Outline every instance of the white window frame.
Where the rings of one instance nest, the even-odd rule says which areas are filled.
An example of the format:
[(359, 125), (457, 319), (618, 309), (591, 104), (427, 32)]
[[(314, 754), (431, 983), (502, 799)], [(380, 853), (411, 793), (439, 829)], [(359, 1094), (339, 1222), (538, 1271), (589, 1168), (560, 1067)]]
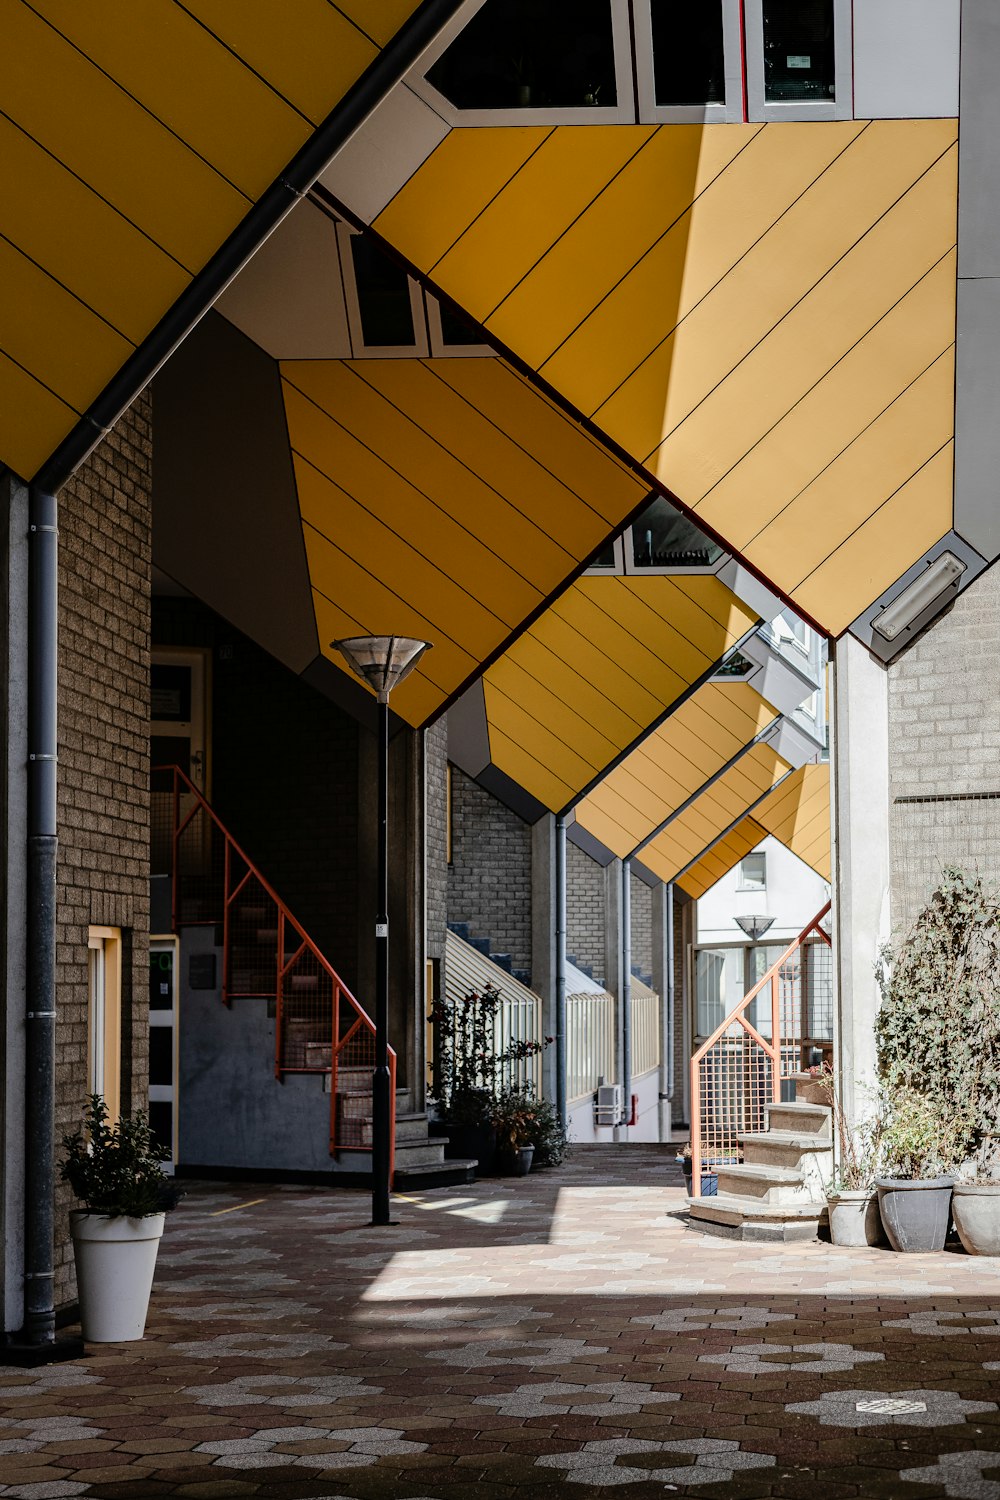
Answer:
[(443, 336), (440, 304), (434, 296), (424, 290), (424, 300), (430, 355), (436, 358), (496, 357), (496, 352), (491, 346), (483, 342), (472, 342), (465, 344), (446, 343)]
[(408, 345), (368, 345), (365, 341), (351, 246), (351, 240), (361, 232), (342, 220), (336, 223), (343, 289), (353, 358), (426, 358), (430, 352), (422, 292), (416, 281), (407, 275), (415, 342)]
[[(725, 81), (725, 102), (700, 105), (661, 105), (656, 103), (655, 70), (652, 30), (652, 0), (634, 0), (636, 79), (640, 122), (645, 123), (741, 123), (744, 117), (742, 35), (740, 0), (717, 0), (722, 9)], [(707, 0), (689, 0), (694, 5), (704, 4)]]
[(426, 74), (487, 0), (468, 0), (437, 35), (405, 78), (405, 84), (449, 124), (471, 127), (504, 125), (539, 126), (562, 124), (595, 124), (635, 123), (635, 105), (632, 76), (631, 35), (627, 0), (609, 0), (611, 8), (617, 102), (616, 106), (567, 107), (459, 110), (427, 80)]
[(731, 555), (724, 550), (715, 562), (702, 566), (675, 567), (663, 566), (643, 566), (635, 564), (632, 557), (631, 523), (614, 540), (614, 564), (610, 566), (593, 565), (585, 570), (585, 576), (604, 577), (676, 577), (715, 576), (731, 559)]
[(88, 1017), (87, 1092), (101, 1094), (107, 1106), (110, 1123), (117, 1122), (121, 1107), (121, 1036), (122, 938), (120, 929), (102, 926), (89, 926), (88, 931)]
[[(766, 851), (756, 850), (750, 852), (740, 860), (737, 887), (737, 892), (756, 893), (767, 891), (767, 856)], [(764, 868), (761, 881), (752, 881), (744, 874), (744, 866), (747, 860), (752, 858), (761, 860)], [(754, 946), (760, 946), (760, 940)]]
[(747, 117), (750, 122), (809, 120), (849, 120), (853, 118), (853, 45), (852, 0), (833, 0), (834, 12), (835, 77), (836, 98), (829, 101), (766, 101), (764, 91), (763, 30), (763, 0), (744, 0), (747, 104)]

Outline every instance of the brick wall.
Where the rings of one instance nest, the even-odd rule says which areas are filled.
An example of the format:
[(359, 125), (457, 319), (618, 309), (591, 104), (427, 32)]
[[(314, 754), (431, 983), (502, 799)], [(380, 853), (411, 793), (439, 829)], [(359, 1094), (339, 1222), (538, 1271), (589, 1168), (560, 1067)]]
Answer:
[[(147, 992), (148, 974), (148, 713), (151, 441), (150, 399), (140, 398), (60, 496), (58, 900), (57, 936), (56, 1141), (81, 1118), (87, 1084), (88, 927), (101, 924), (123, 929), (123, 1109), (145, 1105), (148, 1058)], [(57, 1190), (56, 1305), (74, 1299), (75, 1289), (67, 1216), (73, 1200), (61, 1184)]]
[(427, 958), (439, 960), (443, 958), (448, 914), (447, 809), (447, 720), (443, 718), (424, 733), (425, 791), (425, 839)]
[(603, 984), (606, 980), (605, 923), (605, 873), (603, 868), (571, 840), (567, 840), (567, 953), (581, 965), (591, 968), (596, 979)]
[(452, 858), (448, 886), (448, 920), (469, 923), (470, 936), (490, 938), (494, 952), (511, 954), (513, 969), (531, 970), (531, 895), (532, 855), (530, 826), (457, 768), (452, 769)]
[(638, 969), (643, 976), (650, 976), (652, 972), (652, 889), (634, 873), (631, 878), (631, 922), (632, 964), (633, 970)]
[[(904, 931), (937, 882), (944, 863), (955, 863), (1000, 881), (1000, 801), (982, 797), (984, 793), (1000, 794), (1000, 716), (997, 711), (1000, 644), (1000, 567), (994, 567), (975, 580), (956, 600), (954, 606), (888, 668), (891, 817), (890, 828), (893, 927)], [(903, 797), (929, 799), (901, 803)]]

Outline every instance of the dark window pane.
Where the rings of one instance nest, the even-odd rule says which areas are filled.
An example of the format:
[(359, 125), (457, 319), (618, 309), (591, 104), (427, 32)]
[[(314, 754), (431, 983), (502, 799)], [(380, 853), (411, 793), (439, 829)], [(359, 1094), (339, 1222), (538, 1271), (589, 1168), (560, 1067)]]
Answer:
[(439, 307), (442, 341), (445, 346), (469, 346), (481, 343), (476, 330), (442, 302)]
[(616, 561), (614, 539), (612, 539), (603, 547), (598, 555), (591, 562), (590, 567), (597, 568), (613, 568)]
[(173, 1027), (151, 1026), (149, 1030), (149, 1085), (173, 1085)]
[(155, 1138), (164, 1148), (172, 1153), (173, 1145), (172, 1135), (173, 1115), (173, 1106), (170, 1102), (154, 1101), (149, 1104), (149, 1119), (152, 1132)]
[(722, 555), (722, 549), (685, 516), (665, 499), (659, 498), (651, 504), (632, 528), (633, 563), (635, 567), (676, 568), (712, 566)]
[(763, 0), (765, 99), (770, 102), (793, 101), (831, 101), (835, 96), (834, 0)]
[(725, 80), (722, 7), (721, 0), (651, 0), (651, 12), (656, 104), (661, 105), (694, 105), (725, 102)]
[(610, 0), (488, 0), (426, 75), (431, 83), (459, 109), (499, 109), (612, 106), (617, 102)]
[(153, 662), (151, 669), (151, 716), (153, 720), (176, 722), (189, 722), (191, 718), (191, 667), (179, 666)]
[(150, 955), (149, 966), (149, 1002), (151, 1010), (172, 1010), (172, 978), (173, 956), (171, 952), (155, 952)]
[(190, 760), (191, 746), (191, 739), (172, 736), (162, 736), (152, 735), (151, 740), (151, 767), (176, 766), (190, 776), (191, 764)]
[(350, 238), (364, 344), (373, 347), (407, 347), (413, 345), (415, 340), (409, 281), (403, 269), (383, 254), (373, 242), (364, 236), (355, 235)]

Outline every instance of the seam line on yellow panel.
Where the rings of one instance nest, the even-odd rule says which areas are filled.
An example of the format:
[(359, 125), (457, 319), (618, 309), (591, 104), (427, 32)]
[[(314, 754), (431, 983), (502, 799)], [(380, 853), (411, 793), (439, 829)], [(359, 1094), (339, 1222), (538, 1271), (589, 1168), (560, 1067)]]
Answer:
[[(546, 537), (569, 561), (571, 565), (577, 561), (575, 555), (557, 538), (540, 525), (528, 511), (498, 489), (488, 479), (455, 453), (434, 433), (425, 428), (361, 372), (355, 364), (345, 365), (346, 372), (355, 378), (387, 406), (396, 412), (411, 426), (462, 469), (507, 505), (541, 535)], [(426, 369), (425, 361), (419, 360), (419, 364)]]
[[(445, 379), (427, 360), (421, 359), (420, 363), (433, 378), (452, 392), (507, 440), (510, 444), (528, 457), (539, 469), (548, 474), (568, 493), (606, 525), (606, 518), (583, 496), (559, 475), (540, 460), (537, 455), (527, 448), (477, 405), (462, 391)], [(573, 440), (584, 438), (593, 443), (593, 439), (581, 429), (576, 428), (564, 412), (547, 401), (546, 406), (565, 424), (567, 432)], [(520, 384), (535, 397), (544, 400), (543, 394), (521, 379), (503, 359), (497, 359), (498, 363), (512, 380)], [(602, 449), (602, 456), (618, 468), (617, 461), (609, 451)], [(634, 481), (634, 476), (622, 468), (621, 473), (623, 481)]]
[[(563, 788), (571, 798), (574, 790), (565, 782), (564, 778), (542, 762), (521, 744), (499, 729), (492, 720), (489, 726), (491, 745), (491, 755), (490, 764), (502, 771), (503, 744), (509, 744), (520, 755), (538, 767), (540, 772)], [(558, 810), (550, 807), (551, 812)], [(494, 749), (494, 741), (498, 742)], [(538, 797), (539, 802), (545, 800)], [(528, 790), (523, 786), (521, 790)], [(512, 776), (511, 780), (517, 780)]]
[[(542, 600), (544, 592), (523, 575), (504, 557), (487, 543), (480, 536), (399, 470), (382, 454), (367, 444), (318, 402), (287, 377), (284, 377), (300, 396), (324, 416), (349, 439), (370, 454), (390, 472), (394, 474), (411, 490), (422, 497), (435, 510), (450, 521), (512, 573), (518, 577)], [(337, 488), (343, 489), (342, 485), (319, 464), (292, 444), (292, 451)], [(359, 506), (377, 519), (382, 518), (351, 491), (345, 490)], [(534, 523), (501, 494), (501, 499), (517, 514), (534, 526)], [(475, 479), (481, 478), (469, 470)], [(493, 489), (484, 481), (480, 481), (488, 488)]]
[[(750, 136), (737, 153), (726, 162), (696, 196), (670, 223), (635, 261), (584, 315), (563, 339), (547, 356), (539, 367), (539, 373), (575, 335), (598, 309), (626, 282), (642, 263), (671, 232), (691, 213), (695, 205), (718, 184), (728, 171), (758, 139), (765, 127), (762, 123)], [(615, 179), (609, 183), (595, 199), (595, 204)], [(661, 125), (658, 130), (671, 129), (669, 125)]]
[[(617, 577), (614, 582), (622, 587), (630, 602), (638, 606), (636, 614), (653, 616), (651, 624), (654, 631), (668, 625), (673, 634), (694, 650), (707, 662), (711, 659), (703, 647), (674, 621), (672, 611), (668, 609), (658, 609), (641, 594), (624, 586), (624, 581)], [(681, 588), (672, 577), (664, 577), (661, 581), (681, 596), (685, 604), (705, 618), (709, 625), (724, 632), (726, 636), (732, 635), (728, 625), (702, 606), (698, 599)], [(629, 633), (642, 642), (643, 638), (629, 628)]]
[(19, 257), (37, 270), (81, 307), (127, 344), (132, 351), (136, 348), (135, 341), (126, 334), (70, 287), (5, 234), (0, 231), (0, 237)]
[[(556, 715), (578, 721), (583, 730), (595, 739), (603, 742), (612, 755), (620, 748), (610, 736), (572, 702), (564, 698), (554, 689), (518, 663), (508, 662), (508, 669), (513, 669), (512, 675), (529, 679), (528, 692), (539, 689), (543, 696), (552, 699), (554, 706), (550, 710), (553, 720), (539, 718), (537, 713), (527, 707), (526, 699), (512, 683), (508, 686), (498, 682), (495, 672), (491, 679), (491, 689), (505, 697), (550, 733), (559, 736), (559, 732), (554, 728), (554, 719)], [(590, 765), (592, 759), (579, 748), (578, 738), (573, 740), (576, 753)]]
[[(645, 692), (652, 702), (657, 702), (657, 696), (643, 679), (637, 676), (622, 665), (620, 661), (607, 653), (591, 636), (585, 636), (585, 643), (591, 652)], [(574, 676), (580, 671), (580, 663), (570, 659), (547, 640), (529, 631), (538, 648), (557, 663), (556, 673), (561, 676), (565, 671)], [(561, 615), (560, 617), (567, 628), (578, 635), (583, 634)], [(643, 728), (642, 724), (633, 720), (636, 724), (636, 732), (641, 733)], [(510, 648), (512, 652), (516, 650), (516, 645)], [(630, 714), (625, 714), (629, 719), (634, 717)], [(537, 682), (543, 680), (536, 677)], [(664, 664), (670, 670), (669, 664)]]
[[(541, 140), (475, 215), (464, 227), (459, 235), (447, 247), (428, 270), (427, 274), (432, 275), (434, 270), (451, 251), (463, 235), (467, 233), (478, 220), (503, 192), (523, 168), (542, 147), (553, 133), (556, 127), (552, 127), (546, 133)], [(463, 127), (467, 129), (474, 129), (477, 127)], [(381, 213), (385, 212), (384, 208)]]
[(801, 588), (819, 571), (845, 546), (869, 524), (880, 512), (889, 503), (937, 458), (954, 444), (954, 437), (950, 437), (932, 453), (899, 485), (868, 515), (839, 542), (837, 546), (794, 586), (792, 593)]
[[(547, 643), (529, 631), (520, 637), (517, 644), (492, 664), (491, 672), (507, 661), (571, 710), (579, 713), (554, 685), (568, 673), (575, 680), (583, 678), (589, 688), (605, 703), (609, 704), (621, 718), (634, 728), (635, 733), (641, 732), (643, 725), (630, 711), (625, 709), (611, 694), (596, 686), (587, 674), (581, 661), (569, 662)], [(533, 668), (519, 659), (520, 651), (526, 640), (530, 640), (537, 651), (557, 664), (549, 676), (541, 677)], [(588, 641), (593, 654), (602, 656), (614, 666), (614, 662)], [(647, 695), (655, 702), (655, 696), (647, 691)], [(587, 715), (582, 712), (581, 717), (587, 720)], [(612, 738), (601, 730), (605, 738)]]
[[(491, 310), (482, 317), (482, 325), (487, 325), (489, 321), (563, 239), (589, 212), (620, 175), (634, 163), (636, 159), (656, 137), (661, 127), (656, 127), (640, 143), (636, 149), (564, 228)], [(577, 127), (561, 127), (567, 129), (572, 129)]]
[[(552, 738), (560, 739), (559, 733), (528, 708), (495, 682), (490, 681), (491, 692), (522, 714), (541, 730), (546, 735)], [(597, 772), (601, 768), (575, 744), (567, 747), (572, 755), (576, 757), (589, 771)]]
[(332, 0), (326, 0), (327, 4), (348, 22), (351, 26), (372, 43), (378, 51), (383, 51), (383, 45), (372, 36), (350, 15)]
[[(764, 442), (768, 439), (799, 406), (810, 397), (837, 368), (868, 339), (885, 320), (954, 253), (954, 247), (950, 247), (941, 258), (918, 278), (870, 327), (860, 334), (857, 340), (787, 409), (706, 492), (699, 504), (704, 504), (718, 487)], [(806, 484), (763, 524), (743, 545), (743, 551), (760, 537), (813, 484), (848, 452), (860, 438), (879, 422), (927, 373), (947, 355), (953, 344), (949, 343), (863, 427), (859, 429), (841, 449), (808, 480)]]
[(65, 396), (60, 394), (14, 356), (4, 347), (0, 344), (0, 354), (12, 365), (19, 370), (41, 389), (45, 391), (69, 411), (79, 417), (83, 415)]
[[(736, 270), (764, 241), (781, 222), (862, 138), (871, 126), (868, 121), (786, 206), (757, 238), (689, 308), (664, 335), (602, 400), (594, 410), (594, 417), (657, 352), (681, 327), (686, 320), (706, 301), (710, 298)], [(716, 186), (723, 174), (719, 173), (704, 191), (709, 191)], [(762, 138), (760, 130), (753, 136), (746, 149)], [(689, 213), (694, 203), (684, 212)]]
[[(181, 0), (173, 0), (173, 4), (182, 11), (223, 50), (230, 56), (247, 72), (254, 77), (276, 97), (303, 120), (312, 130), (320, 123), (313, 120), (291, 99), (275, 86), (273, 82), (260, 72), (241, 54), (204, 21)], [(337, 7), (331, 6), (338, 14), (342, 14)], [(355, 30), (359, 30), (353, 23), (349, 22)], [(375, 43), (376, 52), (381, 51)]]
[(72, 168), (21, 124), (1, 109), (0, 116), (59, 167), (64, 172), (88, 191), (93, 198), (100, 202), (180, 269), (189, 277), (194, 274), (191, 268), (181, 261), (152, 235)]
[[(457, 590), (488, 614), (506, 631), (515, 628), (487, 604), (480, 595), (475, 593), (414, 543), (409, 541), (387, 523), (384, 517), (374, 511), (349, 490), (332, 478), (310, 458), (293, 448), (294, 452), (299, 459), (334, 488), (351, 500), (383, 529), (396, 537), (407, 550), (423, 560), (439, 575), (455, 586)], [(316, 533), (340, 550), (344, 550), (339, 540), (325, 531), (322, 525), (315, 521), (307, 521), (303, 515), (302, 520)], [(530, 585), (533, 592), (541, 596), (539, 590)], [(504, 564), (512, 574), (517, 572), (508, 565)]]
[[(585, 631), (559, 607), (571, 600), (565, 595), (553, 605), (553, 611), (569, 630), (584, 635), (590, 646), (626, 677), (635, 682), (655, 699), (657, 695), (648, 687), (648, 681), (624, 665), (620, 656), (614, 656), (601, 645), (595, 636), (610, 624), (615, 626), (647, 653), (657, 665), (672, 673), (682, 683), (684, 679), (665, 656), (661, 655), (614, 613), (580, 593), (576, 596), (584, 607), (584, 612), (596, 614), (599, 618)], [(663, 635), (679, 635), (674, 626), (661, 619), (660, 626)], [(574, 665), (546, 642), (547, 649), (572, 671)]]
[(84, 61), (155, 122), (187, 151), (230, 187), (248, 204), (255, 201), (213, 163), (136, 96), (117, 79), (103, 68), (87, 53), (32, 5), (29, 0), (20, 0), (21, 4), (27, 8), (69, 47), (81, 57)]
[[(836, 272), (885, 219), (890, 216), (926, 177), (937, 168), (946, 157), (958, 150), (955, 142), (935, 159), (865, 230), (802, 296), (782, 313), (781, 317), (768, 329), (756, 341), (676, 425), (653, 448), (643, 461), (648, 464), (669, 438), (674, 436), (690, 419), (761, 346)], [(945, 256), (955, 248), (952, 244)], [(645, 358), (636, 369), (646, 362)], [(693, 507), (697, 511), (699, 502)], [(924, 275), (933, 269), (932, 265)]]

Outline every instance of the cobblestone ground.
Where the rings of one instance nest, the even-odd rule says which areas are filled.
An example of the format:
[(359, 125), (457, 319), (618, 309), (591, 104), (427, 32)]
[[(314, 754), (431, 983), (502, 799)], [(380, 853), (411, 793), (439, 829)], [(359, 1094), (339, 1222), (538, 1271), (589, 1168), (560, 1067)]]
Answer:
[(90, 1348), (86, 1360), (34, 1370), (0, 1369), (0, 1496), (37, 1500), (60, 1497), (233, 1496), (432, 1500), (542, 1500), (553, 1495), (649, 1500), (663, 1495), (1000, 1499), (1000, 1263), (956, 1254), (902, 1257), (885, 1250), (843, 1251), (821, 1244), (749, 1246), (699, 1235), (685, 1228), (680, 1173), (656, 1148), (580, 1148), (560, 1170), (398, 1198), (394, 1228), (372, 1230), (366, 1194), (295, 1187), (195, 1186), (167, 1223), (145, 1341)]

